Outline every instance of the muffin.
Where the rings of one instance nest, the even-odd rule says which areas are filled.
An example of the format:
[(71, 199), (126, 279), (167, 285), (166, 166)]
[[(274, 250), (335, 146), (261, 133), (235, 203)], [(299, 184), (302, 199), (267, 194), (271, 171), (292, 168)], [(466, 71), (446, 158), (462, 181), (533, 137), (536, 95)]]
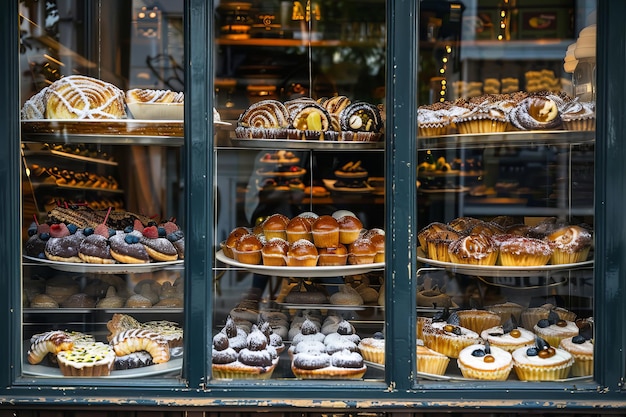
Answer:
[(337, 247), (340, 242), (339, 239), (339, 226), (338, 221), (329, 215), (321, 215), (312, 223), (311, 229), (315, 246), (319, 248)]
[(558, 346), (561, 340), (567, 338), (575, 336), (578, 334), (579, 330), (578, 326), (573, 322), (561, 319), (556, 312), (552, 311), (548, 314), (548, 318), (539, 320), (533, 329), (536, 335), (546, 340), (551, 346)]
[(498, 257), (498, 249), (494, 242), (489, 236), (483, 235), (471, 235), (461, 238), (453, 242), (449, 246), (449, 254), (451, 262), (460, 264), (479, 265), (488, 266), (495, 265)]
[(353, 265), (365, 264), (369, 264), (373, 263), (376, 256), (377, 251), (370, 238), (360, 237), (351, 244), (349, 245), (348, 256), (348, 264)]
[(519, 236), (513, 236), (502, 241), (499, 246), (499, 263), (504, 266), (539, 266), (546, 265), (549, 261), (553, 252), (548, 243), (538, 239)]
[(287, 216), (278, 213), (270, 215), (262, 224), (262, 229), (263, 233), (267, 240), (277, 237), (282, 239), (287, 240), (286, 230), (289, 219)]
[(445, 372), (449, 363), (450, 359), (445, 355), (435, 351), (418, 343), (416, 347), (416, 367), (418, 372), (435, 375), (443, 375)]
[(286, 266), (287, 253), (289, 248), (289, 244), (286, 240), (279, 238), (272, 238), (266, 242), (261, 250), (263, 265), (270, 266)]
[(553, 251), (551, 259), (551, 264), (568, 264), (586, 261), (591, 248), (592, 240), (592, 236), (590, 232), (579, 226), (572, 225), (561, 228), (551, 233), (545, 238)]
[(448, 225), (438, 222), (433, 222), (421, 229), (418, 233), (418, 240), (423, 251), (426, 256), (428, 256), (427, 242), (427, 238), (432, 234), (438, 232), (444, 232), (452, 230)]
[(317, 265), (319, 255), (317, 249), (313, 243), (305, 239), (301, 239), (290, 245), (287, 254), (287, 266), (304, 267), (313, 267)]
[(332, 248), (319, 248), (318, 251), (319, 256), (318, 263), (319, 266), (338, 266), (345, 265), (347, 261), (348, 255), (348, 251), (344, 244), (339, 243), (338, 247)]
[(351, 244), (358, 238), (360, 233), (363, 226), (361, 222), (357, 217), (349, 215), (345, 215), (336, 220), (339, 226), (339, 240), (341, 244), (347, 245)]
[(485, 330), (481, 332), (481, 337), (485, 342), (489, 342), (491, 346), (498, 347), (512, 353), (512, 352), (521, 347), (534, 345), (535, 335), (533, 332), (517, 326), (513, 320), (510, 319), (502, 325), (493, 327)]
[(292, 243), (300, 239), (305, 239), (313, 242), (313, 239), (311, 231), (311, 224), (306, 218), (302, 217), (293, 217), (289, 222), (286, 227), (287, 242)]
[(262, 256), (261, 251), (263, 245), (258, 237), (252, 234), (242, 235), (238, 240), (236, 246), (233, 250), (234, 259), (237, 261), (242, 263), (255, 265), (261, 263)]
[(453, 119), (453, 120), (460, 134), (465, 134), (489, 133), (498, 132), (504, 132), (508, 129), (507, 112), (498, 103), (484, 102), (484, 103), (473, 105), (470, 111)]
[(376, 332), (371, 337), (367, 338), (363, 338), (358, 345), (358, 348), (365, 361), (367, 361), (385, 365), (385, 341), (384, 336), (382, 332)]
[(291, 370), (297, 378), (304, 379), (358, 379), (362, 378), (367, 369), (362, 357), (359, 353), (346, 350), (341, 350), (330, 355), (324, 352), (305, 352), (294, 355), (291, 365)]
[(418, 135), (423, 137), (440, 136), (446, 134), (450, 123), (449, 117), (442, 110), (434, 110), (428, 106), (420, 106), (417, 113), (418, 125)]
[(442, 231), (430, 233), (426, 239), (426, 253), (428, 258), (442, 262), (450, 262), (449, 247), (451, 243), (452, 243), (461, 237), (456, 231), (449, 230), (447, 231)]
[(484, 345), (480, 344), (472, 345), (465, 348), (460, 352), (457, 361), (458, 366), (463, 376), (467, 378), (485, 380), (503, 381), (507, 379), (513, 367), (513, 361), (511, 353), (495, 346), (491, 346), (487, 341)]
[(460, 322), (460, 326), (467, 328), (479, 334), (484, 330), (501, 324), (500, 316), (489, 311), (483, 310), (472, 309), (470, 310), (457, 311)]
[(518, 379), (524, 381), (552, 381), (567, 378), (574, 361), (572, 355), (563, 349), (551, 347), (544, 339), (537, 337), (534, 346), (519, 348), (512, 353), (514, 364), (513, 366)]
[(596, 124), (595, 102), (581, 102), (576, 100), (572, 100), (561, 109), (561, 117), (564, 129), (568, 130), (585, 131), (594, 131)]

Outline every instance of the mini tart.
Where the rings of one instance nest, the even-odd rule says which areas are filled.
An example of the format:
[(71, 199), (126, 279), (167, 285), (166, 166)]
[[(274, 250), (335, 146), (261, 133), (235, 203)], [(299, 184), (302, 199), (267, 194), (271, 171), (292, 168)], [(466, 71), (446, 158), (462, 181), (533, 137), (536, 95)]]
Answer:
[(543, 357), (539, 355), (532, 356), (528, 354), (529, 350), (535, 347), (520, 347), (512, 353), (514, 364), (514, 370), (519, 380), (526, 381), (552, 381), (567, 378), (574, 361), (572, 355), (568, 352), (562, 349), (554, 349), (554, 355), (547, 357)]
[(485, 380), (503, 381), (507, 379), (513, 367), (513, 361), (511, 353), (497, 347), (488, 345), (476, 344), (464, 348), (459, 354), (457, 361), (460, 370), (465, 378)]
[(457, 358), (461, 350), (466, 347), (473, 344), (478, 344), (480, 340), (478, 333), (462, 327), (444, 322), (434, 322), (423, 329), (423, 338), (425, 346), (451, 358)]
[(416, 363), (417, 371), (419, 372), (436, 375), (444, 375), (450, 360), (447, 356), (433, 350), (424, 346), (416, 345)]
[(60, 369), (64, 376), (87, 376), (91, 377), (100, 376), (108, 376), (113, 366), (116, 356), (112, 346), (99, 342), (93, 342), (91, 343), (84, 342), (75, 344), (72, 349), (59, 352), (56, 357)]
[(481, 337), (484, 341), (489, 342), (492, 347), (497, 347), (505, 350), (511, 353), (521, 347), (530, 346), (534, 345), (535, 335), (530, 331), (520, 327), (515, 328), (511, 332), (505, 333), (502, 326), (495, 326), (481, 332)]
[(500, 324), (501, 320), (498, 315), (489, 311), (483, 310), (472, 309), (468, 310), (458, 311), (457, 314), (460, 320), (460, 325), (479, 334), (484, 330)]
[[(560, 341), (559, 348), (568, 352), (574, 357), (574, 362), (571, 371), (573, 377), (593, 375), (594, 345), (592, 340), (587, 339), (583, 340), (579, 340), (574, 337), (570, 337)], [(575, 340), (581, 343), (576, 343)]]

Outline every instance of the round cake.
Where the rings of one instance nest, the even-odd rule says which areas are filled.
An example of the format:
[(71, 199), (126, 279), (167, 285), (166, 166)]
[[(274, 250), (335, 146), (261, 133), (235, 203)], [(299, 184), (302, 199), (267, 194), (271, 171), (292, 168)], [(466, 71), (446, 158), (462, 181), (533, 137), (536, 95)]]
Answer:
[(101, 376), (108, 376), (113, 367), (116, 355), (112, 346), (101, 342), (83, 342), (75, 344), (71, 350), (60, 351), (56, 356), (59, 367), (64, 376), (86, 376), (90, 377)]
[(543, 339), (537, 337), (534, 346), (519, 348), (512, 353), (514, 364), (514, 369), (518, 378), (523, 381), (549, 381), (563, 379), (567, 377), (574, 362), (572, 355), (568, 352), (562, 349), (552, 347)]

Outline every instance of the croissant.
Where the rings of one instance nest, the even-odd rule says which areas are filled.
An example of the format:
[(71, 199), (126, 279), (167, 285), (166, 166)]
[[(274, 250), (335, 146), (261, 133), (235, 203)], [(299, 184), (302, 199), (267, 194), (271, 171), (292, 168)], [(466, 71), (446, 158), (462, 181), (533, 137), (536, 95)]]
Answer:
[(31, 338), (31, 345), (29, 350), (27, 359), (30, 364), (37, 364), (41, 362), (49, 352), (55, 354), (61, 351), (73, 349), (74, 341), (65, 331), (51, 331), (36, 335)]
[(524, 99), (515, 107), (509, 113), (509, 120), (512, 125), (521, 130), (541, 130), (558, 128), (562, 122), (559, 109), (559, 104), (563, 103), (559, 98), (553, 95), (545, 96), (533, 95)]
[(112, 84), (94, 78), (78, 75), (63, 77), (49, 86), (44, 98), (46, 103), (46, 118), (51, 119), (118, 119), (126, 117), (124, 92)]
[(162, 336), (149, 330), (143, 329), (130, 329), (122, 332), (115, 336), (110, 342), (117, 356), (124, 356), (134, 352), (147, 351), (152, 357), (152, 361), (156, 364), (168, 362), (170, 358), (169, 344)]

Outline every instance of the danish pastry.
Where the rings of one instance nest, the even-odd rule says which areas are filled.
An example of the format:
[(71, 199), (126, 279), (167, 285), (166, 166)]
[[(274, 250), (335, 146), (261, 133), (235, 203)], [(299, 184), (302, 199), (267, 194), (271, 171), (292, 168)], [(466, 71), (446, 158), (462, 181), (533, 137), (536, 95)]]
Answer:
[(93, 78), (80, 75), (73, 75), (64, 77), (50, 85), (45, 95), (46, 109), (46, 118), (51, 119), (118, 119), (126, 117), (124, 102), (124, 92), (112, 84)]

